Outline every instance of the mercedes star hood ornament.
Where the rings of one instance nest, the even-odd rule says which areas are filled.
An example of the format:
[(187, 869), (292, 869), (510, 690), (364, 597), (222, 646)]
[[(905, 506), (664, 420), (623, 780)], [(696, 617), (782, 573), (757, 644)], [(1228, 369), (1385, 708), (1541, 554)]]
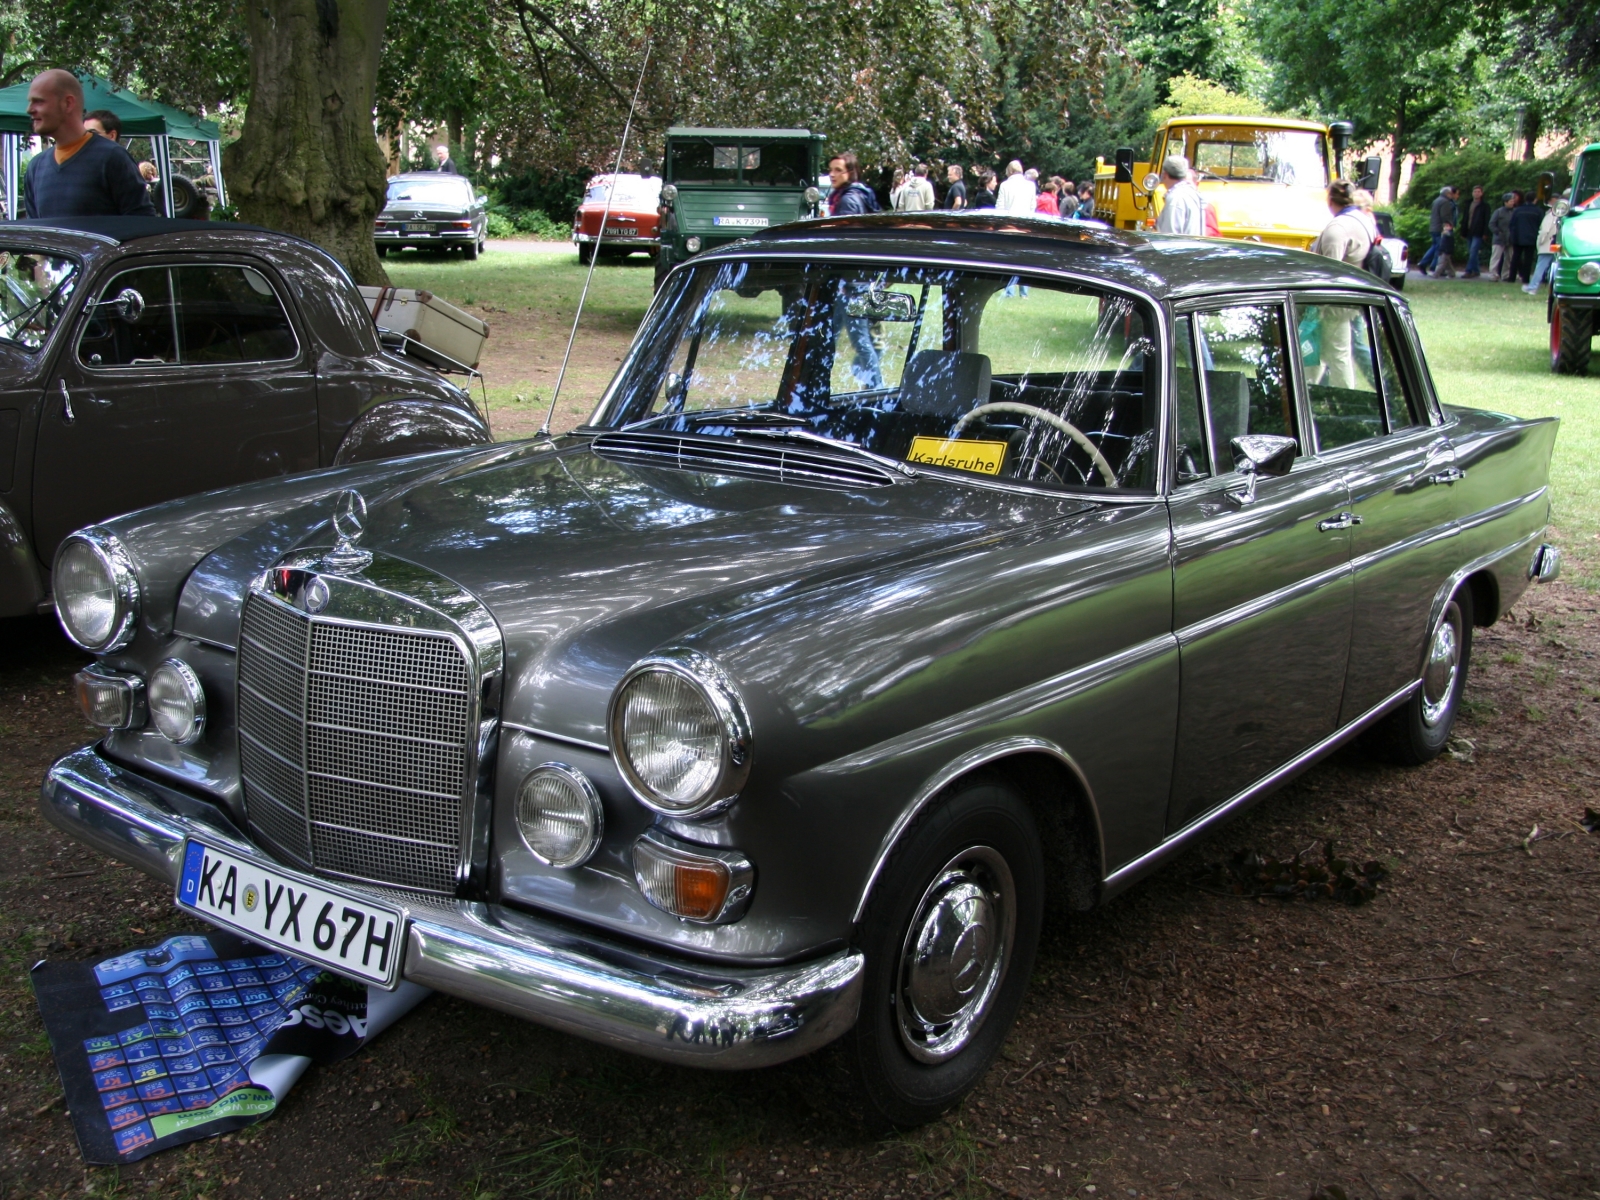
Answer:
[(373, 554), (357, 545), (365, 531), (367, 512), (366, 503), (360, 492), (354, 489), (346, 489), (339, 494), (335, 501), (332, 524), (336, 540), (334, 548), (322, 556), (321, 564), (324, 570), (339, 574), (356, 573), (372, 562)]

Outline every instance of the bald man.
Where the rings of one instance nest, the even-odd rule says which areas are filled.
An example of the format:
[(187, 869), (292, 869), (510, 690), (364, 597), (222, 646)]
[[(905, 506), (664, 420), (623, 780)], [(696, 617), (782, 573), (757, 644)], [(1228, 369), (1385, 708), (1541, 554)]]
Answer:
[(129, 155), (114, 142), (87, 129), (84, 124), (83, 91), (79, 80), (67, 71), (56, 69), (41, 73), (29, 84), (28, 109), (34, 133), (51, 140), (51, 146), (29, 161), (24, 186), (25, 211), (29, 217), (52, 218), (81, 216), (156, 215), (139, 172)]

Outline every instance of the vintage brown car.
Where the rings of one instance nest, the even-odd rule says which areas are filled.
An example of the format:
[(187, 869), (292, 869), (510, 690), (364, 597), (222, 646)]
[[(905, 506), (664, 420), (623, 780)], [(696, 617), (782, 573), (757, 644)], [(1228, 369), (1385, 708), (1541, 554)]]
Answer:
[[(594, 176), (587, 184), (584, 197), (574, 215), (572, 237), (580, 262), (588, 263), (598, 248), (602, 259), (623, 258), (641, 250), (655, 256), (659, 248), (659, 212), (661, 182), (660, 178), (623, 173)], [(606, 221), (602, 237), (602, 215)]]
[(79, 678), (87, 714), (107, 736), (57, 761), (43, 787), (43, 811), (67, 832), (168, 882), (186, 912), (383, 988), (418, 983), (661, 1059), (726, 1068), (776, 1063), (841, 1037), (867, 1112), (896, 1125), (924, 1121), (961, 1099), (999, 1053), (1026, 989), (1043, 918), (1106, 902), (1347, 739), (1414, 765), (1442, 752), (1462, 696), (1474, 626), (1492, 623), (1559, 558), (1545, 541), (1555, 424), (1441, 404), (1403, 297), (1369, 274), (1297, 251), (981, 213), (831, 218), (764, 231), (673, 269), (592, 420), (569, 435), (246, 486), (76, 532), (61, 549), (57, 606), (68, 632), (99, 661)]
[(62, 537), (85, 524), (192, 493), (318, 468), (487, 442), (490, 430), (467, 393), (435, 372), (386, 350), (353, 282), (340, 263), (309, 242), (253, 227), (224, 223), (123, 217), (20, 222), (0, 227), (0, 545), (0, 617), (32, 613), (50, 593), (50, 564)]

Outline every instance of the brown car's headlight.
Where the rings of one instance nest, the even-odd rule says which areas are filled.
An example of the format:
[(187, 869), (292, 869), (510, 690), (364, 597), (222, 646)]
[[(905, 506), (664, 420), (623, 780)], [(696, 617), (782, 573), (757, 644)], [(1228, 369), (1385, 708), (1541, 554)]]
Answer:
[(708, 657), (693, 651), (675, 651), (641, 661), (629, 670), (612, 698), (608, 722), (611, 744), (620, 772), (633, 794), (650, 809), (671, 816), (700, 816), (725, 806), (737, 797), (749, 773), (751, 753), (750, 724), (742, 701), (730, 680)]
[(132, 638), (138, 617), (139, 587), (132, 563), (120, 541), (107, 531), (92, 526), (68, 536), (57, 551), (52, 574), (52, 589), (58, 617), (69, 638), (80, 647), (94, 653), (106, 653), (125, 647)]

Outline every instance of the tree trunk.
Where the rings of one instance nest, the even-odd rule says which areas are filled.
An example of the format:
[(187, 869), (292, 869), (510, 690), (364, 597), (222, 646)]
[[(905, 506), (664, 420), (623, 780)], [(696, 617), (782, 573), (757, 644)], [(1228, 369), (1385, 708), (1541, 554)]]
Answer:
[(1542, 114), (1536, 106), (1530, 105), (1523, 109), (1522, 117), (1523, 133), (1525, 140), (1522, 157), (1524, 161), (1532, 161), (1536, 159), (1536, 144), (1541, 132)]
[(470, 169), (471, 163), (463, 142), (463, 118), (461, 108), (451, 106), (446, 113), (447, 144), (452, 156), (459, 159), (458, 166)]
[(385, 166), (372, 124), (376, 81), (389, 0), (258, 0), (246, 6), (251, 46), (251, 96), (241, 139), (227, 149), (226, 178), (243, 220), (311, 239), (345, 264), (358, 283), (383, 285), (389, 282), (373, 247), (373, 222), (385, 198)]
[(1407, 134), (1405, 106), (1402, 100), (1397, 112), (1393, 136), (1389, 190), (1389, 204), (1393, 204), (1398, 200), (1403, 159), (1405, 154), (1404, 145)]

